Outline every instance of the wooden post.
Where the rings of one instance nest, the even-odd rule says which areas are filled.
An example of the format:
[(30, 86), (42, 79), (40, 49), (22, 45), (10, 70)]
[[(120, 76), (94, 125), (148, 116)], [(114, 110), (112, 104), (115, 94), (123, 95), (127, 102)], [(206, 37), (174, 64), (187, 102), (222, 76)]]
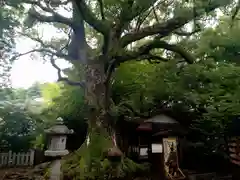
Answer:
[(235, 166), (233, 169), (233, 171), (232, 180), (239, 180), (240, 178), (240, 167), (239, 166)]
[(20, 153), (18, 153), (16, 154), (17, 158), (16, 165), (20, 165)]
[(14, 152), (12, 156), (12, 164), (15, 165), (16, 165), (16, 153)]
[(3, 163), (2, 161), (3, 157), (2, 159), (2, 153), (0, 153), (0, 167), (1, 167)]
[(29, 165), (32, 166), (34, 165), (34, 153), (35, 151), (34, 150), (30, 150), (30, 161)]
[(8, 153), (8, 165), (11, 166), (12, 166), (12, 153), (11, 149)]
[(8, 153), (4, 153), (4, 165), (7, 166), (8, 164)]
[(30, 161), (30, 152), (27, 152), (25, 155), (25, 164), (27, 167), (30, 163), (29, 159)]

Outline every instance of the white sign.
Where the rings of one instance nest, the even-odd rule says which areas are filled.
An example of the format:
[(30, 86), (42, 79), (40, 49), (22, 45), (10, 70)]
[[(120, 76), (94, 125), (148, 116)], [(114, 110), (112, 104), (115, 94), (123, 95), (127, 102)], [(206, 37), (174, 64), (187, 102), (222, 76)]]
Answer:
[(148, 148), (140, 148), (140, 156), (147, 156), (148, 154)]
[(162, 144), (152, 144), (152, 153), (162, 153), (163, 151), (163, 149)]

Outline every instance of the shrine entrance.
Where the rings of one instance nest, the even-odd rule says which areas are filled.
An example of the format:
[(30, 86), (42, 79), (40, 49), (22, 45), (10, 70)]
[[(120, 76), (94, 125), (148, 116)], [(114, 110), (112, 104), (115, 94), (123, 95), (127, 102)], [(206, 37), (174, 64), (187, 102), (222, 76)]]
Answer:
[[(182, 172), (179, 166), (179, 151), (180, 153), (179, 139), (185, 132), (178, 122), (171, 118), (167, 116), (163, 115), (159, 115), (147, 120), (142, 123), (136, 128), (139, 136), (139, 141), (140, 143), (142, 138), (149, 138), (145, 142), (147, 143), (148, 151), (147, 149), (148, 155), (148, 160), (151, 164), (151, 171), (153, 178), (157, 180), (162, 179), (168, 180), (166, 179), (174, 180), (185, 179), (185, 175)], [(140, 150), (141, 152), (141, 146), (139, 146)]]

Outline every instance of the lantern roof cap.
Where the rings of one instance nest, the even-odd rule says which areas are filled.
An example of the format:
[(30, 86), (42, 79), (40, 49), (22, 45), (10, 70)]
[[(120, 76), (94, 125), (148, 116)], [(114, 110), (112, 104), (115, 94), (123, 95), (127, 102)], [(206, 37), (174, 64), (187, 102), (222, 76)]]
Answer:
[(63, 119), (60, 117), (59, 116), (56, 120), (55, 124), (53, 126), (46, 130), (44, 131), (48, 134), (55, 135), (62, 135), (73, 134), (73, 130), (69, 130), (67, 126), (65, 125), (64, 124)]
[(56, 125), (64, 125), (63, 119), (60, 117), (59, 116), (56, 120), (55, 126)]

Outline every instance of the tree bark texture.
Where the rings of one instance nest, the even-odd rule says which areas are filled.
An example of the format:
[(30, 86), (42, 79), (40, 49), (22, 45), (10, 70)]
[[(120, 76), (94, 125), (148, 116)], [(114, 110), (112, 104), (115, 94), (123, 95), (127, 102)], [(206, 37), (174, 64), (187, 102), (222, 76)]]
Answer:
[(98, 136), (102, 136), (107, 142), (108, 140), (108, 146), (103, 148), (111, 154), (113, 149), (116, 154), (117, 148), (118, 150), (117, 146), (115, 134), (115, 130), (113, 124), (113, 123), (109, 114), (109, 105), (110, 97), (108, 91), (108, 86), (106, 82), (106, 75), (104, 69), (104, 63), (100, 60), (96, 62), (98, 63), (89, 64), (87, 65), (85, 70), (86, 76), (86, 81), (85, 98), (86, 102), (90, 108), (89, 115), (88, 124), (89, 122), (88, 136), (89, 140), (89, 144), (94, 143), (93, 137), (92, 134), (98, 134)]

